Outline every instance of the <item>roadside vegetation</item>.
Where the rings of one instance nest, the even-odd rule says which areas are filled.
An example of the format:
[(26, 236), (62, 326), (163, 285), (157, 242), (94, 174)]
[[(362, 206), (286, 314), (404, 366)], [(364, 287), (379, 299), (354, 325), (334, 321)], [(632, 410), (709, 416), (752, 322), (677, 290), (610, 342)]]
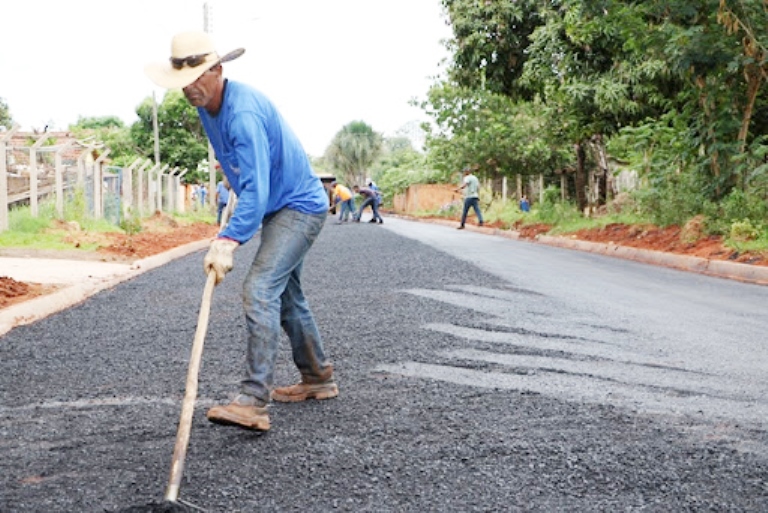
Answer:
[[(488, 220), (513, 225), (524, 223), (551, 225), (551, 233), (563, 234), (613, 223), (682, 227), (696, 225), (701, 236), (721, 236), (727, 245), (740, 251), (768, 249), (768, 94), (765, 86), (768, 75), (768, 14), (762, 1), (699, 0), (628, 2), (615, 0), (566, 2), (442, 0), (446, 15), (453, 29), (446, 74), (431, 87), (425, 99), (413, 102), (423, 108), (433, 122), (425, 124), (426, 138), (424, 159), (410, 161), (407, 166), (372, 166), (374, 179), (396, 194), (412, 183), (459, 183), (459, 169), (471, 164), (482, 183), (490, 185), (492, 198), (481, 198)], [(532, 200), (532, 211), (524, 216), (515, 205), (521, 193)], [(504, 179), (514, 199), (505, 205), (498, 202)], [(423, 213), (450, 216), (451, 211)]]
[[(105, 219), (95, 219), (87, 213), (84, 203), (77, 201), (77, 194), (74, 199), (65, 203), (64, 218), (57, 218), (54, 204), (50, 201), (44, 201), (39, 204), (38, 215), (33, 217), (28, 206), (17, 207), (9, 210), (9, 229), (0, 232), (0, 248), (25, 248), (39, 250), (70, 250), (75, 249), (87, 252), (97, 250), (105, 239), (98, 238), (99, 234), (114, 234), (135, 235), (144, 231), (152, 219), (124, 219), (118, 226)], [(217, 219), (213, 213), (201, 209), (193, 212), (163, 214), (162, 218), (169, 229), (176, 226), (185, 226), (199, 223), (214, 226)], [(78, 234), (91, 234), (95, 237), (72, 236)], [(158, 229), (155, 222), (152, 229)]]
[[(385, 207), (413, 184), (458, 184), (462, 167), (471, 165), (484, 186), (482, 202), (487, 220), (512, 227), (530, 224), (549, 225), (552, 234), (565, 234), (615, 223), (683, 227), (695, 224), (699, 235), (722, 237), (729, 246), (740, 251), (768, 249), (768, 13), (761, 0), (698, 0), (626, 2), (621, 0), (542, 2), (534, 0), (507, 1), (441, 0), (454, 36), (445, 42), (451, 56), (423, 99), (413, 99), (431, 121), (385, 137), (361, 119), (342, 126), (322, 156), (312, 159), (315, 169), (351, 186), (374, 180), (384, 193)], [(166, 93), (158, 107), (160, 162), (191, 170), (183, 178), (188, 183), (206, 180), (207, 141), (195, 111), (178, 91)], [(129, 165), (136, 157), (154, 157), (153, 98), (147, 96), (136, 109), (140, 120), (128, 127), (115, 117), (83, 118), (69, 128), (81, 138), (95, 138), (109, 147), (113, 165)], [(524, 215), (516, 206), (522, 193), (531, 200), (531, 212)], [(0, 99), (0, 122), (11, 125), (10, 107)], [(419, 214), (451, 217), (457, 207)], [(90, 230), (86, 218), (70, 217)], [(25, 226), (29, 221), (12, 220), (13, 226)], [(500, 199), (506, 189), (508, 202)]]

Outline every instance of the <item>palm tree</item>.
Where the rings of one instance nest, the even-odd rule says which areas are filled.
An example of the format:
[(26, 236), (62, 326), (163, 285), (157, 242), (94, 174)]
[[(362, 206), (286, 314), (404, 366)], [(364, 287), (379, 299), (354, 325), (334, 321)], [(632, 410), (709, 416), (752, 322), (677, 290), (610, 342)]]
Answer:
[(326, 160), (338, 171), (337, 176), (349, 185), (357, 184), (364, 185), (368, 168), (374, 162), (381, 152), (383, 141), (381, 134), (374, 132), (372, 127), (361, 121), (353, 121), (342, 128), (334, 137), (325, 154)]

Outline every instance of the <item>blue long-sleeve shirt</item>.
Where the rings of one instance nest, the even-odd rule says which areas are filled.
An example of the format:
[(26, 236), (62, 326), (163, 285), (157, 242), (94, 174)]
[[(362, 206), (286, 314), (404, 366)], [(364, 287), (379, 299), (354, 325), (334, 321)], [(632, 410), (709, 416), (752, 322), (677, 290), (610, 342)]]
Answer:
[(227, 227), (218, 235), (244, 243), (255, 235), (264, 217), (285, 208), (289, 208), (307, 214), (319, 214), (328, 211), (328, 197), (319, 178), (314, 174), (306, 154), (300, 142), (269, 99), (260, 92), (249, 86), (235, 81), (226, 80), (221, 108), (216, 116), (212, 116), (203, 108), (198, 108), (199, 115), (217, 158), (239, 200)]

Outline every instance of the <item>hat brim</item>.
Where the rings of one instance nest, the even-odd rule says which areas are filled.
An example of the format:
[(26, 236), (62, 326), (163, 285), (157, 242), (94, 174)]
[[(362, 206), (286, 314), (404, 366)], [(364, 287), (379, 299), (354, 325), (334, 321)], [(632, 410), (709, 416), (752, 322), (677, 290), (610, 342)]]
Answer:
[(202, 65), (194, 67), (185, 66), (180, 69), (176, 69), (171, 65), (170, 61), (151, 63), (145, 66), (144, 70), (146, 75), (156, 84), (167, 89), (182, 89), (193, 83), (205, 72), (220, 63), (231, 61), (241, 56), (245, 51), (242, 47), (228, 53), (220, 58), (215, 54), (211, 54)]

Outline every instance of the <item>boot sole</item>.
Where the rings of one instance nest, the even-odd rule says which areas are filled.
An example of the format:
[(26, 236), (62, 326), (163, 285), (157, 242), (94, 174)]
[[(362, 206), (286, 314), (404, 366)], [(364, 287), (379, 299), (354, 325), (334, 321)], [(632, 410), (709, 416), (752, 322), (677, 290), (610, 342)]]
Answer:
[(210, 422), (221, 425), (227, 425), (234, 426), (249, 430), (258, 431), (267, 431), (271, 428), (269, 419), (255, 419), (257, 420), (247, 419), (236, 415), (226, 414), (212, 415), (208, 413), (207, 417)]
[(310, 399), (322, 400), (331, 399), (337, 397), (339, 392), (337, 387), (329, 390), (309, 391), (302, 394), (286, 395), (278, 393), (276, 390), (273, 390), (271, 396), (273, 400), (286, 403), (289, 402), (301, 402)]

